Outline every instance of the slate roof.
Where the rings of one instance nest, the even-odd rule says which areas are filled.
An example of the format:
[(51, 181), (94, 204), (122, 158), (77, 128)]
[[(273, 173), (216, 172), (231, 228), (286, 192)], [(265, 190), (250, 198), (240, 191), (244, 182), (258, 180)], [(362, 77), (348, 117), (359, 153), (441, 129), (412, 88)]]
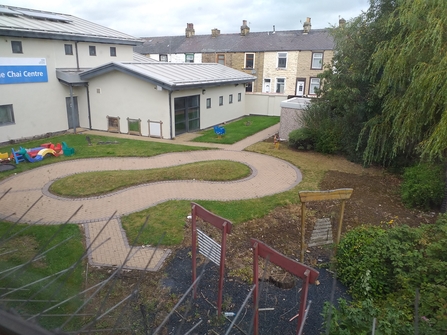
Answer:
[(303, 30), (278, 31), (274, 32), (250, 32), (245, 36), (238, 34), (221, 34), (215, 38), (210, 35), (196, 35), (188, 38), (184, 36), (144, 37), (145, 42), (141, 45), (134, 47), (134, 51), (144, 54), (164, 54), (189, 53), (239, 52), (257, 52), (280, 51), (299, 51), (308, 50), (312, 51), (325, 50), (332, 50), (334, 47), (334, 42), (327, 29), (315, 29), (304, 35)]
[(178, 63), (152, 62), (148, 61), (147, 63), (135, 62), (112, 62), (80, 73), (80, 79), (85, 80), (113, 71), (119, 71), (133, 76), (172, 91), (176, 90), (198, 88), (234, 84), (242, 84), (254, 81), (256, 77), (234, 69), (215, 63)]
[(77, 41), (132, 45), (137, 45), (143, 42), (141, 39), (126, 34), (94, 23), (71, 15), (43, 11), (4, 5), (0, 5), (0, 36), (23, 37), (49, 39), (72, 41)]

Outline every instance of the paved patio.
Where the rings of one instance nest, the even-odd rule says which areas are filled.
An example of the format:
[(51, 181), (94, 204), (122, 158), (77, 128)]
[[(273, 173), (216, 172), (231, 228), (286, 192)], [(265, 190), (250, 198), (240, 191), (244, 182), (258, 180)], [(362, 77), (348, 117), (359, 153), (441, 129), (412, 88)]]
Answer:
[[(283, 192), (297, 185), (301, 180), (301, 173), (297, 168), (285, 161), (269, 156), (243, 151), (247, 146), (270, 137), (279, 130), (278, 124), (232, 145), (220, 145), (189, 142), (191, 135), (186, 134), (173, 141), (130, 136), (134, 139), (200, 146), (209, 146), (217, 149), (213, 150), (165, 154), (148, 158), (104, 158), (67, 161), (40, 167), (11, 177), (0, 183), (0, 197), (6, 192), (11, 189), (0, 201), (0, 219), (6, 219), (14, 222), (23, 216), (20, 222), (46, 224), (59, 224), (67, 220), (81, 207), (70, 223), (82, 224), (85, 232), (87, 245), (92, 244), (93, 251), (89, 258), (90, 264), (96, 266), (119, 266), (124, 262), (130, 250), (130, 256), (124, 268), (133, 269), (144, 269), (152, 256), (148, 269), (156, 272), (161, 266), (171, 250), (156, 250), (149, 247), (130, 247), (120, 221), (121, 216), (142, 210), (168, 200), (219, 200), (223, 201), (256, 198)], [(73, 174), (90, 171), (115, 170), (125, 169), (130, 170), (160, 168), (208, 160), (231, 160), (249, 165), (253, 172), (251, 176), (242, 180), (227, 182), (183, 181), (161, 182), (141, 185), (98, 197), (75, 199), (60, 198), (49, 193), (48, 188), (54, 180)], [(86, 135), (99, 133), (104, 136), (104, 132), (86, 131)], [(109, 223), (98, 237), (99, 233), (109, 219)], [(115, 135), (119, 137), (127, 137), (127, 135)]]

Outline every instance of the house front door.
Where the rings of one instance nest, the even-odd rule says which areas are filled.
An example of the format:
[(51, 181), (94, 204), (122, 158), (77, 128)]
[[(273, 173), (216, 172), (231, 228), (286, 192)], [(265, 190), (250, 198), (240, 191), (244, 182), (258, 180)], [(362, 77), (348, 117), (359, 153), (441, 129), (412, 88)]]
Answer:
[(271, 80), (269, 79), (264, 79), (264, 83), (263, 92), (268, 93), (270, 93), (270, 84)]
[(304, 92), (305, 82), (304, 80), (297, 80), (296, 87), (296, 96), (302, 97), (304, 96)]

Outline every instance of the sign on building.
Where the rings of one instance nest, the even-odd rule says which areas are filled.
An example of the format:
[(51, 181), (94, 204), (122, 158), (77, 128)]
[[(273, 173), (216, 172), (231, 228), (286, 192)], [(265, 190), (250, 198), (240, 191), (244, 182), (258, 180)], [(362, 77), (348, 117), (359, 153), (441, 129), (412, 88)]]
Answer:
[(10, 84), (29, 83), (48, 82), (48, 78), (46, 60), (45, 58), (12, 58), (0, 57), (0, 84)]

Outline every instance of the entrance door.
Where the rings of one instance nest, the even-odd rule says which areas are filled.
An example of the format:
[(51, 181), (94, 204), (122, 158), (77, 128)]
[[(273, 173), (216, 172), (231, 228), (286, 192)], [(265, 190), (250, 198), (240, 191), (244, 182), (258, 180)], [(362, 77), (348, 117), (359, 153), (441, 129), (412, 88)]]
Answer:
[(269, 79), (264, 79), (263, 92), (268, 93), (270, 93), (270, 86), (271, 80)]
[(176, 98), (174, 99), (175, 113), (175, 135), (178, 135), (187, 132), (195, 131), (200, 129), (200, 98), (199, 94), (194, 96)]
[(70, 97), (66, 97), (67, 116), (68, 118), (68, 127), (69, 129), (73, 129), (80, 126), (79, 120), (79, 116), (78, 107), (77, 97), (73, 97), (74, 109), (74, 114), (71, 107), (71, 101)]
[(296, 89), (296, 96), (304, 97), (305, 80), (298, 80), (297, 78)]

